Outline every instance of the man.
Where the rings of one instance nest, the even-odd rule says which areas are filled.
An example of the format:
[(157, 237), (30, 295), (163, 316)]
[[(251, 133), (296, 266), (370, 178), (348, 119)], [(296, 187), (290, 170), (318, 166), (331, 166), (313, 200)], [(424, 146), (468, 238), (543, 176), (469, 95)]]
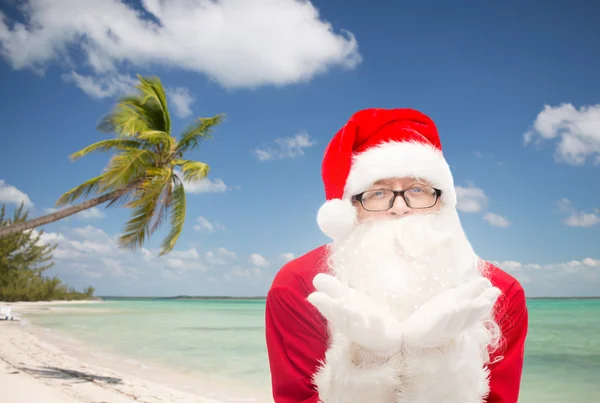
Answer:
[(288, 263), (276, 276), (267, 297), (266, 316), (266, 337), (272, 377), (273, 396), (276, 403), (455, 403), (516, 403), (518, 399), (528, 321), (524, 292), (518, 281), (498, 268), (477, 258), (461, 227), (457, 212), (453, 178), (444, 158), (435, 123), (420, 112), (408, 109), (368, 109), (356, 113), (334, 137), (325, 152), (322, 170), (327, 202), (320, 208), (317, 220), (321, 230), (334, 240), (331, 245), (322, 246)]

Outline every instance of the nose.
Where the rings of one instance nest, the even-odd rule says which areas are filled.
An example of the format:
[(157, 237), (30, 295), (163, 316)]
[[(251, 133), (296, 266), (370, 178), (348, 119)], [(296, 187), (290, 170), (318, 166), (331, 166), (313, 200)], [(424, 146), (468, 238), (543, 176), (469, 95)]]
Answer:
[(398, 196), (395, 200), (393, 205), (391, 206), (393, 207), (388, 210), (388, 215), (397, 216), (404, 216), (409, 214), (411, 210), (410, 209), (407, 205), (405, 201), (402, 197)]

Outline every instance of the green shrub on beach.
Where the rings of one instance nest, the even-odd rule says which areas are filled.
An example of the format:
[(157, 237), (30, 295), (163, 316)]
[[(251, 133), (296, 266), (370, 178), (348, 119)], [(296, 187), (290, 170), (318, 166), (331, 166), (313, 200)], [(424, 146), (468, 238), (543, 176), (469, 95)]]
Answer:
[[(52, 255), (57, 245), (42, 242), (43, 231), (30, 230), (17, 233), (0, 239), (0, 301), (38, 301), (61, 300), (81, 300), (93, 298), (94, 288), (90, 286), (82, 293), (64, 284), (56, 277), (47, 277), (43, 273), (53, 266)], [(4, 204), (0, 210), (0, 228), (12, 224), (26, 221), (28, 213), (23, 210), (23, 203), (14, 212), (12, 219), (6, 219), (6, 208)]]

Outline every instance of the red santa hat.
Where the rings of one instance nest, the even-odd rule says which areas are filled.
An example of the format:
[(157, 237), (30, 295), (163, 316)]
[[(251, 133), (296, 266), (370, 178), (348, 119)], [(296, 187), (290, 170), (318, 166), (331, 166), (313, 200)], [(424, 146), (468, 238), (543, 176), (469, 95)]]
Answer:
[(352, 196), (366, 190), (379, 180), (397, 177), (413, 177), (428, 181), (435, 187), (442, 190), (442, 208), (456, 208), (456, 195), (451, 171), (442, 153), (442, 147), (435, 124), (429, 117), (418, 111), (411, 109), (367, 109), (355, 113), (344, 126), (335, 135), (326, 149), (322, 165), (322, 177), (325, 188), (326, 201), (319, 210), (317, 220), (319, 226), (323, 233), (332, 238), (337, 239), (349, 233), (356, 223), (356, 210), (351, 201)]

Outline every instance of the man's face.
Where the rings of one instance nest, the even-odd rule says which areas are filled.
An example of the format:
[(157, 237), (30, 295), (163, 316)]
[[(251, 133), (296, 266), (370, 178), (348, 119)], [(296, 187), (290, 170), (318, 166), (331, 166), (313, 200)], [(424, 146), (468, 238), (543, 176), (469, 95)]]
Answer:
[(477, 258), (463, 230), (455, 210), (444, 206), (437, 192), (429, 193), (432, 185), (420, 179), (402, 177), (378, 181), (369, 189), (378, 191), (389, 190), (395, 191), (417, 189), (409, 198), (409, 204), (416, 208), (410, 208), (401, 196), (396, 197), (393, 206), (389, 205), (391, 199), (382, 192), (376, 193), (369, 203), (355, 201), (360, 223), (354, 226), (350, 234), (335, 241), (330, 248), (329, 265), (335, 275), (342, 281), (395, 308), (400, 316), (409, 314), (420, 304), (437, 293), (464, 283), (480, 276), (477, 265)]
[[(369, 221), (387, 219), (395, 219), (404, 217), (414, 214), (424, 214), (439, 211), (441, 207), (441, 201), (436, 197), (435, 192), (431, 184), (426, 181), (420, 180), (413, 178), (391, 178), (378, 181), (372, 186), (368, 190), (363, 196), (363, 203), (356, 201), (352, 202), (357, 210), (358, 221), (361, 223)], [(391, 194), (391, 190), (395, 191), (402, 190), (406, 190), (405, 195), (413, 208), (409, 207), (404, 199), (400, 196), (396, 197), (392, 207), (388, 209)]]

